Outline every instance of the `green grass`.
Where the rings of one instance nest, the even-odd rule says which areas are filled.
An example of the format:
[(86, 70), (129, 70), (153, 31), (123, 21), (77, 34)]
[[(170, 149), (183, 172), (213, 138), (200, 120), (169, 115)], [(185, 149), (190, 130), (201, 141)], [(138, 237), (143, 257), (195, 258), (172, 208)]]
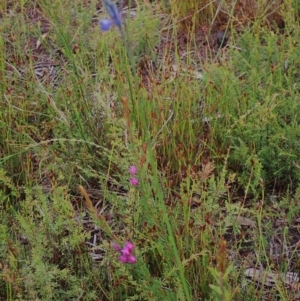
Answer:
[[(298, 293), (299, 260), (298, 243), (300, 237), (297, 226), (300, 210), (300, 145), (299, 56), (299, 6), (296, 2), (285, 0), (280, 8), (285, 24), (284, 33), (267, 19), (268, 1), (260, 3), (267, 9), (242, 30), (235, 31), (236, 17), (230, 2), (221, 3), (228, 18), (221, 28), (230, 29), (230, 42), (226, 49), (207, 48), (207, 59), (198, 58), (205, 53), (197, 38), (200, 28), (210, 22), (209, 32), (214, 32), (220, 7), (216, 9), (211, 2), (202, 2), (200, 9), (193, 0), (188, 7), (185, 2), (165, 1), (146, 5), (140, 0), (127, 20), (124, 12), (126, 37), (123, 41), (116, 27), (101, 33), (96, 22), (106, 14), (99, 10), (98, 1), (5, 1), (0, 16), (0, 91), (1, 95), (0, 122), (0, 300), (261, 300), (265, 299), (295, 300)], [(127, 240), (134, 244), (137, 263), (131, 265), (120, 262), (111, 242), (122, 244)], [(131, 186), (129, 169), (132, 164), (138, 167), (139, 186)], [(292, 282), (287, 282), (287, 273), (294, 273)], [(256, 276), (250, 275), (251, 269), (256, 269)], [(186, 23), (179, 20), (188, 15)], [(183, 44), (181, 37), (189, 37)]]

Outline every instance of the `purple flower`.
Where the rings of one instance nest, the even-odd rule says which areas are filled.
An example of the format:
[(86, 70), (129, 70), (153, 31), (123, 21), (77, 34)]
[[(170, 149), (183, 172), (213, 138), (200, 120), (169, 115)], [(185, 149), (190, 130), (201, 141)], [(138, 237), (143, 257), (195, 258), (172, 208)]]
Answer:
[(110, 28), (114, 23), (112, 20), (107, 19), (103, 19), (99, 21), (99, 24), (102, 31), (108, 31)]
[(132, 175), (136, 175), (137, 174), (137, 170), (136, 166), (132, 165), (131, 167), (130, 165), (129, 171), (131, 174)]
[(136, 178), (130, 178), (130, 181), (131, 185), (136, 186), (139, 184), (139, 180)]
[(121, 31), (122, 27), (122, 21), (121, 16), (117, 8), (115, 3), (110, 0), (103, 0), (104, 6), (107, 12), (111, 19), (103, 19), (99, 21), (99, 23), (101, 30), (106, 31), (108, 31), (113, 24), (117, 25)]
[(112, 243), (112, 247), (122, 255), (119, 256), (119, 260), (123, 263), (127, 263), (132, 264), (136, 263), (136, 257), (132, 254), (134, 247), (134, 246), (131, 242), (127, 241), (126, 242), (122, 249), (118, 244), (114, 243)]

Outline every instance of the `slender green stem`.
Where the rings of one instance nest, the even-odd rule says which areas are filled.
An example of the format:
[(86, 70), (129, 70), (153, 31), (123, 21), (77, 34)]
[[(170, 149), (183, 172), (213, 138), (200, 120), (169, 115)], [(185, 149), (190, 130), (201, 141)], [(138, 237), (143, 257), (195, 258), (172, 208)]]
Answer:
[[(187, 301), (191, 301), (190, 293), (186, 279), (184, 273), (184, 269), (182, 263), (180, 259), (175, 240), (172, 227), (168, 215), (164, 201), (164, 197), (162, 188), (160, 184), (154, 157), (153, 150), (151, 146), (149, 134), (147, 130), (147, 123), (145, 118), (145, 111), (139, 113), (142, 117), (142, 125), (144, 132), (144, 138), (148, 146), (148, 155), (150, 156), (149, 160), (152, 168), (154, 180), (154, 186), (157, 193), (157, 197), (164, 215), (164, 221), (167, 228), (169, 241), (172, 247), (177, 267), (178, 268), (181, 281), (186, 298)], [(137, 87), (138, 80), (133, 55), (130, 46), (123, 30), (120, 26), (120, 34), (126, 49), (129, 61), (134, 78), (136, 87)], [(129, 85), (133, 110), (135, 114), (135, 101), (133, 93), (132, 86), (131, 78), (126, 70), (127, 78)]]
[(149, 143), (148, 150), (148, 154), (150, 158), (149, 159), (153, 173), (154, 185), (158, 200), (160, 204), (161, 208), (163, 212), (163, 217), (167, 228), (169, 241), (172, 247), (177, 267), (179, 271), (179, 274), (185, 295), (187, 301), (191, 301), (190, 293), (186, 279), (184, 273), (184, 269), (181, 261), (179, 255), (174, 236), (173, 231), (166, 207), (164, 201), (164, 197), (162, 188), (159, 182), (159, 177), (157, 171), (157, 167), (155, 163), (155, 159), (153, 155), (153, 151)]
[[(124, 45), (126, 49), (128, 59), (131, 66), (131, 70), (135, 79), (135, 84), (137, 84), (137, 76), (134, 59), (132, 53), (132, 52), (127, 39), (126, 38), (124, 31), (122, 27), (119, 28), (119, 29)], [(130, 96), (132, 107), (134, 113), (136, 112), (135, 99), (133, 91), (133, 85), (132, 83), (130, 73), (129, 75), (128, 70), (126, 67), (125, 73), (126, 71), (126, 75), (128, 82), (129, 86)]]

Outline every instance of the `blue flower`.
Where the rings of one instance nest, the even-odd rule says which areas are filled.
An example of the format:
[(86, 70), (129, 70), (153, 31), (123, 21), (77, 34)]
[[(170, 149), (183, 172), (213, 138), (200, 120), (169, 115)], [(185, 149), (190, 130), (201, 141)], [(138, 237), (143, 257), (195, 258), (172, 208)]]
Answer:
[(99, 21), (99, 25), (102, 31), (108, 31), (110, 28), (114, 23), (112, 20), (107, 19), (103, 19)]
[(110, 0), (103, 0), (104, 6), (107, 12), (111, 19), (103, 19), (99, 21), (99, 25), (102, 31), (108, 31), (113, 24), (117, 25), (121, 31), (122, 24), (122, 20), (119, 12), (117, 8), (115, 3)]

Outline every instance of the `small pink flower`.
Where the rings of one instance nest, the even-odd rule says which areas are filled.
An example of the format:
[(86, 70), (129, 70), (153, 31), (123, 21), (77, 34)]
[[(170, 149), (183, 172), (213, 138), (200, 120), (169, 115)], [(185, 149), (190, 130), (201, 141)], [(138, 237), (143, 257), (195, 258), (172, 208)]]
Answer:
[(118, 244), (114, 243), (112, 243), (112, 247), (117, 251), (120, 252), (119, 260), (123, 263), (127, 263), (132, 264), (136, 263), (136, 257), (133, 255), (132, 254), (134, 247), (134, 246), (131, 242), (127, 241), (126, 242), (123, 248), (121, 248)]
[(136, 186), (139, 184), (139, 180), (136, 178), (130, 178), (130, 181), (131, 185)]
[(137, 170), (136, 166), (132, 165), (131, 167), (130, 165), (129, 171), (131, 174), (132, 175), (136, 175), (137, 174)]
[(133, 255), (129, 255), (127, 258), (127, 263), (132, 264), (136, 263), (137, 261), (135, 256)]
[(126, 249), (129, 253), (133, 253), (132, 252), (134, 248), (134, 246), (131, 242), (127, 241), (126, 240), (125, 245), (123, 248), (125, 250)]
[(122, 256), (119, 256), (119, 260), (123, 263), (127, 263), (128, 256), (124, 255), (120, 255)]

